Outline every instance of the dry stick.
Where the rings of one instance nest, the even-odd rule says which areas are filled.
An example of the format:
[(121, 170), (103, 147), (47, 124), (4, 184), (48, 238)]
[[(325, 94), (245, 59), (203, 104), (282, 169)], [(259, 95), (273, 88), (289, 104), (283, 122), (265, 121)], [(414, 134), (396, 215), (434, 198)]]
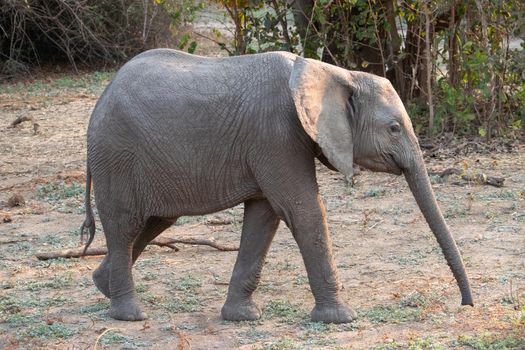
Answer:
[(119, 330), (116, 328), (107, 328), (98, 336), (93, 347), (93, 350), (97, 350), (97, 346), (101, 338), (107, 333), (111, 331)]
[(442, 178), (453, 174), (456, 175), (460, 175), (463, 180), (483, 184), (490, 185), (496, 187), (503, 187), (505, 179), (506, 178), (489, 176), (483, 173), (479, 173), (471, 174), (466, 173), (460, 169), (454, 168), (448, 168), (440, 172), (429, 172), (429, 175), (436, 175)]
[(23, 122), (28, 121), (34, 122), (34, 118), (30, 116), (19, 116), (11, 123), (9, 127), (12, 128), (13, 128), (17, 125)]
[[(236, 251), (240, 249), (238, 247), (222, 245), (212, 240), (187, 238), (177, 239), (159, 237), (150, 242), (149, 245), (155, 245), (163, 247), (167, 247), (176, 251), (180, 250), (174, 245), (177, 244), (206, 245), (214, 248), (220, 251)], [(101, 247), (99, 248), (89, 248), (84, 255), (83, 252), (83, 248), (70, 249), (57, 252), (41, 253), (37, 253), (36, 256), (38, 260), (45, 260), (61, 258), (76, 258), (84, 256), (98, 256), (107, 254), (107, 247)]]
[[(315, 13), (314, 9), (315, 9), (318, 0), (314, 0), (314, 3), (312, 7), (312, 13), (309, 20), (305, 33), (305, 37), (303, 47), (304, 48), (306, 44), (307, 34), (308, 36), (308, 30), (310, 26), (310, 24), (312, 28), (319, 37), (320, 33), (313, 22), (313, 17)], [(323, 49), (324, 50), (328, 53), (334, 64), (338, 66), (342, 66), (341, 65), (337, 59), (330, 50), (328, 46), (329, 45), (325, 45)], [(302, 11), (303, 15), (307, 18), (308, 18), (304, 12), (305, 11)]]
[(289, 36), (288, 29), (287, 21), (286, 16), (287, 12), (285, 9), (284, 13), (280, 13), (278, 9), (279, 9), (279, 5), (276, 0), (271, 1), (279, 22), (281, 26), (283, 29), (283, 36), (285, 40), (285, 42), (290, 46), (288, 47), (293, 47), (291, 40)]
[(374, 33), (379, 44), (378, 47), (380, 52), (382, 69), (383, 73), (383, 77), (386, 77), (386, 73), (385, 58), (384, 56), (382, 44), (377, 24), (377, 20), (376, 15), (372, 8), (372, 6), (370, 0), (368, 0), (369, 8), (372, 15), (375, 31)]
[(161, 245), (163, 242), (167, 247), (169, 243), (170, 244), (183, 244), (200, 245), (204, 245), (212, 247), (220, 251), (238, 251), (240, 247), (230, 246), (225, 246), (218, 243), (213, 240), (203, 239), (196, 239), (190, 238), (182, 239), (160, 238), (152, 241), (150, 244), (154, 244)]
[(426, 72), (427, 98), (427, 102), (429, 110), (429, 122), (428, 126), (429, 128), (427, 133), (429, 137), (432, 135), (434, 123), (434, 110), (432, 90), (432, 65), (431, 61), (430, 30), (430, 18), (429, 14), (430, 8), (430, 2), (424, 6), (425, 18), (425, 52)]

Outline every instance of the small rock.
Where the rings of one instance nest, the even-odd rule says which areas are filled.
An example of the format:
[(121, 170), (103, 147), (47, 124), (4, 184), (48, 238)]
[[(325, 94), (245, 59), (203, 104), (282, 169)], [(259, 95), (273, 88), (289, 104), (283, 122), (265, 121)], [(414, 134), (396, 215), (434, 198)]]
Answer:
[(12, 222), (12, 219), (10, 215), (5, 215), (2, 220), (3, 223), (8, 223)]
[(14, 207), (21, 206), (25, 205), (25, 200), (21, 194), (15, 193), (8, 199), (7, 203), (8, 207)]

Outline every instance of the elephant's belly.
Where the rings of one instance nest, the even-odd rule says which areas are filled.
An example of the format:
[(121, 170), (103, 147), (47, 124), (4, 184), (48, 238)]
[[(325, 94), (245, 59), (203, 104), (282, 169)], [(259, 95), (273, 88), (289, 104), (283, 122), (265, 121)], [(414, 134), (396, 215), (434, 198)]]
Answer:
[(176, 218), (182, 216), (203, 215), (223, 210), (232, 207), (249, 199), (263, 197), (262, 193), (254, 181), (247, 181), (239, 178), (234, 186), (226, 186), (222, 183), (213, 182), (205, 183), (198, 183), (195, 178), (194, 181), (174, 183), (169, 192), (165, 194), (165, 190), (156, 191), (159, 195), (147, 199), (147, 206), (146, 211), (151, 216), (157, 216), (167, 218)]

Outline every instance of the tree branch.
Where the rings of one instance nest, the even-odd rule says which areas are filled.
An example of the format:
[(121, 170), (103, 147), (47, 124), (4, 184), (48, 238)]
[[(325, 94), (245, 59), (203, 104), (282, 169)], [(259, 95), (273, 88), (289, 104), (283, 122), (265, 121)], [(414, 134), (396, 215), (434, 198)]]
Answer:
[[(240, 249), (238, 247), (221, 245), (213, 240), (203, 239), (186, 238), (176, 239), (159, 237), (150, 242), (149, 245), (154, 245), (162, 247), (167, 247), (176, 251), (180, 250), (174, 245), (177, 244), (206, 245), (214, 248), (220, 251), (236, 251)], [(37, 253), (36, 256), (38, 260), (45, 260), (61, 258), (76, 258), (86, 256), (98, 256), (107, 254), (107, 247), (100, 247), (98, 248), (89, 248), (84, 255), (83, 252), (83, 248), (68, 249), (56, 252), (41, 253)]]

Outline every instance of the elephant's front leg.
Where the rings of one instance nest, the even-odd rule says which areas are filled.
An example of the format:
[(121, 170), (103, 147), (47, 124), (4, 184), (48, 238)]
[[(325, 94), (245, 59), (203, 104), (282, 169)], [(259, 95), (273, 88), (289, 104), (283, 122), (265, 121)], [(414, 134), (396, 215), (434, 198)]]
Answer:
[(259, 281), (262, 268), (267, 253), (278, 226), (279, 220), (269, 204), (267, 200), (250, 200), (245, 203), (244, 216), (240, 248), (230, 282), (227, 299), (221, 311), (222, 316), (225, 320), (238, 321), (260, 319), (261, 313), (259, 309), (252, 299), (252, 293), (257, 287)]
[(311, 289), (315, 299), (315, 306), (311, 313), (311, 320), (316, 321), (321, 321), (329, 323), (343, 323), (350, 322), (356, 318), (356, 313), (345, 305), (340, 299), (339, 295), (340, 285), (332, 253), (332, 244), (328, 232), (325, 207), (318, 194), (315, 199), (311, 198), (304, 201), (297, 201), (298, 205), (287, 213), (288, 224), (300, 249), (306, 268)]

